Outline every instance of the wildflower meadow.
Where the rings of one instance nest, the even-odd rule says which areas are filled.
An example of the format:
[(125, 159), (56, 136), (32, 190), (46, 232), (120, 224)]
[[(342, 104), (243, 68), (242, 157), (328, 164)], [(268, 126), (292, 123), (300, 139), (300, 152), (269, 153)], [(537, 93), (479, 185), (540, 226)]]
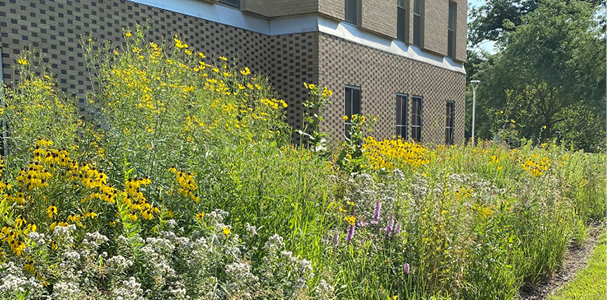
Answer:
[(292, 130), (284, 121), (286, 103), (275, 95), (263, 74), (256, 74), (233, 59), (200, 52), (173, 35), (162, 41), (150, 41), (143, 30), (125, 30), (125, 44), (113, 45), (87, 37), (82, 41), (93, 83), (84, 115), (77, 111), (74, 100), (57, 89), (55, 79), (36, 53), (24, 51), (17, 63), (17, 81), (3, 88), (6, 104), (1, 111), (7, 130), (0, 180), (0, 299), (316, 299), (515, 299), (523, 285), (536, 283), (558, 269), (568, 246), (584, 241), (589, 223), (605, 220), (605, 155), (575, 151), (562, 145), (522, 142), (518, 149), (484, 141), (475, 147), (418, 144), (400, 139), (378, 140), (372, 134), (373, 116), (353, 116), (351, 138), (342, 144), (328, 143), (318, 129), (322, 119), (318, 113), (331, 99), (331, 90), (306, 82), (311, 98), (306, 104), (306, 128), (298, 133), (308, 141), (297, 146), (291, 143)]

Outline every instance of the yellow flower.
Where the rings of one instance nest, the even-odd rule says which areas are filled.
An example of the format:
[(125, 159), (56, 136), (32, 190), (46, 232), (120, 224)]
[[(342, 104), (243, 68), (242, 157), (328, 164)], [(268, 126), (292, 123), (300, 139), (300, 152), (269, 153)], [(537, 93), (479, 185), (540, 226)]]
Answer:
[(131, 33), (129, 32), (128, 32), (124, 35), (127, 37), (131, 37)]
[(342, 119), (345, 121), (349, 120), (348, 119), (348, 116), (346, 115), (344, 115)]
[(308, 84), (304, 82), (303, 84), (306, 89), (308, 89)]
[(345, 220), (351, 225), (355, 225), (356, 218), (353, 216), (347, 216), (349, 217), (345, 217)]
[(225, 61), (229, 60), (225, 57), (223, 56), (222, 56), (221, 55), (220, 60)]
[(109, 225), (112, 227), (116, 226), (116, 222), (115, 221), (111, 221), (110, 223), (109, 221)]
[(200, 220), (204, 218), (205, 214), (206, 213), (202, 212), (197, 214), (196, 215), (196, 220)]
[(315, 85), (314, 84), (310, 84), (308, 85), (310, 90), (311, 90), (315, 89)]
[(53, 215), (57, 215), (57, 208), (54, 204), (50, 206), (47, 209), (47, 214), (50, 219), (51, 217), (52, 219)]
[(240, 71), (240, 73), (245, 76), (246, 76), (250, 74), (250, 71), (248, 67), (245, 67), (245, 69)]
[(229, 235), (231, 231), (230, 230), (228, 227), (224, 227), (223, 230), (223, 232), (226, 236)]
[(23, 65), (27, 65), (27, 61), (22, 59), (20, 59), (16, 62), (18, 62), (18, 64)]
[(198, 55), (203, 59), (207, 57), (201, 52), (198, 53)]
[(191, 51), (186, 49), (185, 51), (186, 55), (190, 56), (191, 54), (192, 56), (192, 52)]

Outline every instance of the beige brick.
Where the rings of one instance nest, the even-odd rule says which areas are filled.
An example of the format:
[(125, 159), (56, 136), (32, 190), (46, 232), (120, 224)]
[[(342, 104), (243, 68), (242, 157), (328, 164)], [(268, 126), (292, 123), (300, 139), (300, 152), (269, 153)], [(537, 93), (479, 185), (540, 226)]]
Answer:
[(341, 20), (345, 19), (345, 0), (318, 0), (318, 6), (319, 4), (318, 10), (320, 14), (327, 16), (334, 19)]
[(467, 54), (466, 50), (467, 46), (467, 10), (468, 0), (456, 0), (457, 5), (456, 36), (456, 48), (454, 60), (461, 62), (465, 62), (467, 58)]
[(395, 0), (358, 0), (362, 1), (361, 6), (361, 21), (360, 28), (394, 39), (396, 38), (397, 28), (397, 5)]
[(448, 38), (448, 18), (449, 0), (423, 0), (423, 5), (422, 18), (423, 28), (422, 49), (444, 56), (447, 56)]
[(242, 0), (241, 6), (244, 11), (250, 12), (267, 17), (277, 17), (294, 15), (316, 13), (318, 12), (318, 0)]

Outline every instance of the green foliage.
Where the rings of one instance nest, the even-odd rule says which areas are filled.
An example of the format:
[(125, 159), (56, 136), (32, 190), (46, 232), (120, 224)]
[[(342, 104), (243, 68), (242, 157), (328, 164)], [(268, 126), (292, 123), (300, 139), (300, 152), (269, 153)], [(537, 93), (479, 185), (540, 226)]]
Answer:
[[(275, 99), (266, 79), (222, 58), (210, 63), (178, 37), (159, 45), (147, 41), (143, 30), (125, 31), (126, 44), (116, 50), (108, 44), (95, 54), (93, 38), (86, 47), (97, 82), (89, 107), (94, 118), (75, 125), (24, 118), (18, 128), (46, 132), (39, 141), (32, 136), (24, 151), (10, 151), (21, 158), (3, 169), (0, 186), (0, 299), (49, 297), (59, 299), (279, 299), (512, 299), (524, 283), (535, 283), (558, 269), (568, 243), (582, 241), (588, 220), (602, 220), (605, 210), (605, 155), (568, 151), (562, 146), (543, 144), (538, 146), (519, 138), (519, 150), (496, 143), (482, 142), (476, 147), (429, 147), (400, 140), (376, 141), (367, 134), (373, 124), (364, 116), (352, 116), (350, 138), (327, 159), (323, 153), (288, 144), (289, 129), (283, 122), (285, 102)], [(22, 97), (7, 97), (8, 108), (28, 99), (51, 104), (62, 95), (39, 92), (34, 83), (45, 78), (33, 73), (5, 92)], [(310, 109), (320, 109), (330, 93), (313, 88)], [(55, 114), (78, 118), (75, 111), (67, 105), (54, 107)], [(310, 112), (308, 121), (314, 124), (322, 120)]]
[(325, 153), (327, 150), (327, 140), (325, 139), (326, 133), (319, 131), (320, 123), (324, 120), (322, 114), (326, 107), (331, 102), (327, 99), (333, 94), (326, 86), (321, 92), (320, 87), (313, 84), (304, 83), (304, 85), (309, 91), (309, 96), (310, 98), (302, 103), (305, 109), (304, 116), (304, 121), (306, 124), (303, 130), (298, 131), (300, 137), (305, 138), (308, 146), (312, 151), (321, 154)]
[(495, 112), (502, 112), (501, 120), (515, 120), (520, 137), (531, 139), (541, 143), (553, 139), (587, 151), (601, 151), (604, 147), (604, 130), (605, 116), (604, 112), (605, 82), (605, 37), (594, 16), (597, 8), (586, 2), (577, 0), (565, 1), (546, 0), (539, 2), (537, 9), (523, 17), (516, 30), (505, 35), (504, 42), (507, 48), (478, 65), (478, 73), (474, 76), (482, 82), (477, 94), (477, 120), (479, 137), (492, 138), (502, 131), (511, 129), (502, 127), (503, 123), (495, 123)]
[[(486, 0), (484, 4), (479, 7), (475, 8), (470, 11), (470, 17), (472, 21), (469, 25), (469, 32), (468, 39), (472, 45), (476, 45), (485, 40), (498, 41), (504, 37), (509, 32), (516, 30), (517, 26), (521, 25), (525, 16), (533, 12), (542, 4), (542, 0)], [(595, 6), (604, 1), (598, 0), (585, 0), (583, 1)], [(569, 0), (561, 2), (571, 2)]]

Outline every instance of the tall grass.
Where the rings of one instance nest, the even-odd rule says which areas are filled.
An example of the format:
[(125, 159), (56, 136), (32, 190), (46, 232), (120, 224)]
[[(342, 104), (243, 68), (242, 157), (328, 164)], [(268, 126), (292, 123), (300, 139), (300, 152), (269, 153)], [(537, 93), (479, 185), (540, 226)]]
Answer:
[[(131, 299), (395, 299), (514, 299), (522, 286), (550, 275), (561, 264), (565, 249), (571, 242), (582, 242), (587, 221), (601, 219), (605, 212), (605, 155), (571, 151), (555, 145), (525, 146), (515, 149), (487, 142), (475, 147), (421, 145), (400, 140), (377, 141), (362, 134), (366, 118), (357, 116), (353, 140), (327, 153), (317, 131), (309, 148), (289, 144), (290, 129), (284, 124), (284, 104), (272, 91), (265, 78), (229, 60), (198, 52), (176, 36), (164, 42), (147, 41), (143, 30), (125, 31), (126, 44), (116, 47), (90, 40), (84, 44), (96, 84), (94, 93), (88, 97), (92, 119), (78, 123), (76, 112), (54, 88), (52, 77), (46, 77), (30, 54), (21, 57), (21, 81), (7, 88), (7, 106), (3, 113), (9, 123), (10, 149), (6, 160), (11, 162), (2, 174), (0, 216), (2, 226), (0, 294), (3, 298), (49, 296), (62, 299), (111, 298), (118, 295)], [(316, 103), (328, 103), (331, 92), (315, 85), (305, 85)], [(43, 107), (34, 119), (22, 112), (23, 98)], [(48, 122), (58, 115), (66, 115), (68, 121)]]

